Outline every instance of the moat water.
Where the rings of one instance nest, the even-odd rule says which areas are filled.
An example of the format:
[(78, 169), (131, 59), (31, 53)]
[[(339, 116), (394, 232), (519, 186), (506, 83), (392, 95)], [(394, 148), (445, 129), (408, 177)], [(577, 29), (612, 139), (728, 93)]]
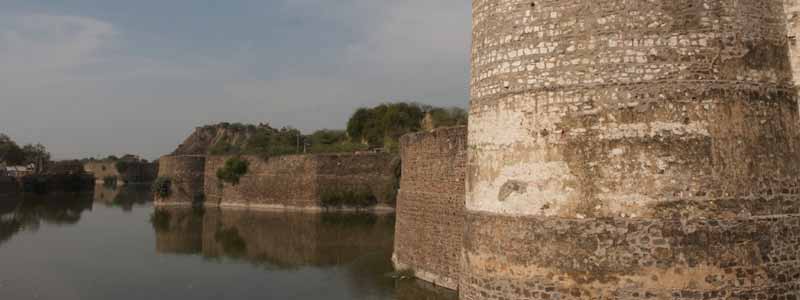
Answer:
[(0, 299), (136, 299), (192, 299), (429, 299), (434, 300), (457, 299), (456, 293), (412, 279), (400, 279), (393, 271), (390, 260), (393, 246), (394, 216), (343, 214), (315, 214), (186, 208), (154, 209), (147, 187), (110, 189), (98, 187), (93, 194), (38, 197), (33, 196), (0, 198)]

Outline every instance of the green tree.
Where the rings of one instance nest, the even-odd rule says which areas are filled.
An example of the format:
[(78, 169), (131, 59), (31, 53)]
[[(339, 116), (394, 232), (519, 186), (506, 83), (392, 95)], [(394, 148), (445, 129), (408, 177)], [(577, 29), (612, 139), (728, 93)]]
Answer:
[(261, 155), (266, 156), (276, 156), (301, 153), (306, 139), (299, 130), (291, 127), (285, 127), (279, 130), (274, 130), (266, 128), (259, 128), (247, 143), (247, 145), (244, 150), (245, 154)]
[(360, 143), (354, 143), (350, 141), (346, 132), (342, 130), (333, 130), (323, 129), (325, 130), (320, 130), (313, 133), (306, 138), (311, 147), (309, 151), (312, 153), (336, 153), (351, 152), (367, 150), (368, 146)]
[(314, 132), (309, 138), (312, 145), (332, 145), (343, 142), (347, 141), (347, 132), (340, 130), (332, 130), (325, 129)]
[(51, 156), (50, 154), (42, 144), (26, 144), (22, 149), (24, 156), (25, 164), (32, 164), (35, 166), (35, 170), (38, 174), (43, 171), (50, 160)]
[(456, 107), (449, 108), (431, 108), (428, 112), (432, 119), (434, 128), (455, 126), (467, 124), (467, 113), (464, 109)]
[(407, 133), (420, 130), (420, 123), (424, 116), (424, 108), (418, 104), (401, 102), (397, 103), (382, 104), (372, 108), (359, 108), (352, 116), (348, 122), (348, 127), (347, 131), (351, 139), (355, 142), (363, 142), (375, 147), (384, 147), (396, 144), (399, 137)]
[(0, 134), (0, 162), (3, 162), (9, 165), (21, 165), (25, 163), (25, 154), (21, 148), (8, 136), (4, 134)]
[(225, 163), (223, 168), (217, 170), (217, 176), (221, 181), (229, 183), (236, 186), (239, 182), (241, 177), (247, 174), (249, 166), (249, 162), (243, 159), (238, 157), (234, 157), (227, 160)]

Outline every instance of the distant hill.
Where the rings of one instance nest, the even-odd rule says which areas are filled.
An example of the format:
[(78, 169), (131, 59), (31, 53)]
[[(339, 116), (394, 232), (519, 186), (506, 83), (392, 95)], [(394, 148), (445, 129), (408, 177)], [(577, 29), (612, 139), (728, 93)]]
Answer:
[(221, 123), (197, 128), (172, 154), (177, 155), (205, 155), (210, 154), (214, 155), (246, 153), (252, 153), (276, 155), (297, 152), (297, 137), (302, 135), (298, 130), (291, 128), (274, 129), (267, 124), (254, 125), (235, 123)]

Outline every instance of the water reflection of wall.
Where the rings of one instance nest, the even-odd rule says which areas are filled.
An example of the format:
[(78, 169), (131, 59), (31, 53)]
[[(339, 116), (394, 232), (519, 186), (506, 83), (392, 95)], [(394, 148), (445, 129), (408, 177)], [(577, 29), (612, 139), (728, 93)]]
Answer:
[(290, 212), (272, 213), (241, 210), (197, 209), (171, 207), (157, 209), (153, 217), (157, 235), (157, 251), (164, 253), (192, 253), (214, 258), (242, 259), (255, 264), (264, 264), (281, 268), (292, 268), (306, 266), (320, 267), (337, 265), (354, 260), (365, 251), (374, 251), (392, 248), (394, 220), (392, 216), (368, 215), (305, 214)]
[(182, 254), (199, 254), (202, 250), (203, 214), (202, 210), (189, 209), (185, 208), (163, 208), (155, 211), (151, 218), (156, 234), (156, 249), (159, 253)]
[(394, 229), (394, 215), (356, 214), (307, 214), (295, 212), (273, 212), (215, 209), (198, 209), (175, 207), (157, 208), (152, 217), (156, 235), (156, 249), (158, 253), (198, 255), (213, 261), (233, 260), (247, 262), (266, 269), (288, 270), (308, 267), (332, 269), (343, 276), (355, 299), (457, 299), (456, 292), (439, 289), (416, 280), (396, 280), (388, 275), (393, 271), (390, 259), (393, 249)]
[(124, 211), (132, 211), (133, 207), (137, 205), (144, 205), (153, 202), (154, 197), (150, 187), (146, 185), (109, 186), (97, 184), (94, 189), (94, 201), (98, 203), (104, 203), (106, 206), (119, 207)]

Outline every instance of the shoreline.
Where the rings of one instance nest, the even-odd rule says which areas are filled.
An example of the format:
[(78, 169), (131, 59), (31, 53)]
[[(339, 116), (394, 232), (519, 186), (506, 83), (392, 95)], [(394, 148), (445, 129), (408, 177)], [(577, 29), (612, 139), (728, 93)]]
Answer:
[[(387, 205), (379, 205), (365, 209), (351, 208), (341, 208), (329, 209), (317, 206), (292, 206), (268, 204), (258, 204), (254, 205), (250, 204), (210, 204), (204, 203), (201, 207), (208, 208), (213, 208), (237, 210), (245, 210), (269, 212), (293, 212), (316, 213), (361, 213), (384, 214), (396, 214), (396, 209)], [(191, 203), (166, 203), (155, 201), (152, 205), (157, 208), (174, 207), (194, 207), (195, 205)]]

